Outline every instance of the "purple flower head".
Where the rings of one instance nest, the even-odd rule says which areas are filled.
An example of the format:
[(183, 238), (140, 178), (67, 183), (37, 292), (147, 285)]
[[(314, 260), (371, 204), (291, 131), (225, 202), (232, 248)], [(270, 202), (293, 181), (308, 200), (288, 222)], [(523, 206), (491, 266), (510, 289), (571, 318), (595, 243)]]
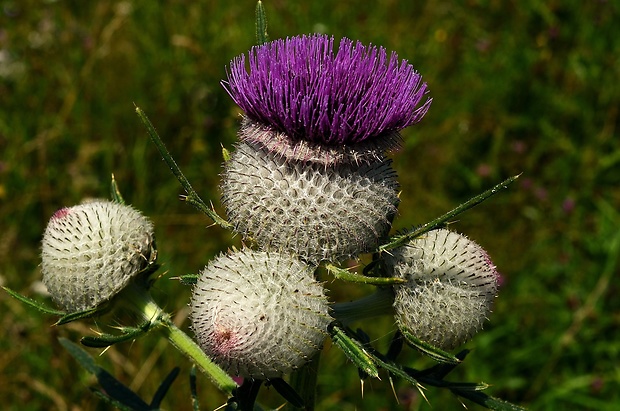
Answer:
[[(427, 93), (427, 87), (411, 64), (392, 53), (388, 56), (385, 48), (369, 46), (343, 38), (336, 52), (333, 38), (325, 35), (311, 35), (277, 40), (251, 49), (247, 56), (243, 54), (232, 60), (228, 72), (228, 80), (221, 83), (247, 116), (240, 134), (242, 140), (258, 143), (287, 157), (330, 163), (378, 156), (386, 150), (397, 146), (400, 141), (398, 131), (420, 121), (430, 106), (431, 98), (420, 104)], [(343, 153), (342, 149), (355, 151)]]

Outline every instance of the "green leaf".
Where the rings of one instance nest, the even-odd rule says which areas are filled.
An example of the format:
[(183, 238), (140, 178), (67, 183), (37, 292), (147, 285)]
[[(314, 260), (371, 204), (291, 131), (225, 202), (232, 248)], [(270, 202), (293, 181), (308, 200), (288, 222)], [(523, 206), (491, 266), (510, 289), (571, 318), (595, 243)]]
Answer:
[(375, 277), (367, 276), (360, 274), (344, 269), (338, 267), (332, 264), (326, 264), (325, 268), (335, 277), (341, 280), (350, 282), (367, 284), (372, 285), (386, 285), (401, 284), (406, 282), (406, 280), (401, 278), (385, 277)]
[(269, 41), (269, 37), (267, 31), (267, 20), (265, 11), (263, 6), (262, 1), (258, 0), (256, 8), (256, 39), (257, 45), (261, 45)]
[(189, 380), (193, 411), (200, 411), (200, 404), (198, 399), (197, 388), (197, 367), (193, 364), (190, 370)]
[(149, 405), (145, 402), (135, 393), (115, 378), (104, 369), (98, 366), (90, 355), (76, 344), (64, 338), (59, 338), (59, 341), (78, 362), (81, 366), (89, 372), (95, 375), (99, 383), (104, 390), (106, 395), (112, 399), (128, 407), (132, 410), (143, 411), (147, 411), (150, 409)]
[(91, 374), (96, 374), (98, 367), (93, 359), (86, 351), (81, 348), (76, 344), (72, 342), (67, 339), (61, 337), (59, 340), (60, 344), (77, 360), (79, 364)]
[(520, 406), (488, 395), (480, 391), (457, 389), (450, 389), (453, 393), (476, 403), (492, 410), (501, 411), (524, 411), (527, 409)]
[(111, 175), (111, 180), (110, 191), (111, 197), (114, 202), (122, 205), (126, 204), (124, 199), (120, 191), (114, 176), (114, 174)]
[(44, 313), (48, 314), (61, 316), (67, 314), (63, 311), (57, 310), (49, 307), (28, 297), (22, 295), (12, 290), (7, 287), (1, 286), (5, 291), (13, 297), (22, 302)]
[(161, 403), (172, 384), (180, 373), (180, 367), (175, 367), (167, 376), (162, 382), (154, 395), (150, 405), (151, 409), (160, 408)]
[(135, 411), (133, 408), (129, 407), (114, 399), (105, 393), (97, 389), (91, 387), (90, 389), (93, 394), (105, 403), (110, 405), (122, 411)]
[(392, 237), (388, 243), (380, 246), (377, 252), (383, 252), (406, 244), (412, 239), (416, 238), (427, 232), (445, 225), (451, 219), (469, 209), (481, 203), (490, 197), (505, 189), (520, 177), (520, 174), (509, 178), (500, 183), (488, 190), (474, 197), (452, 210), (428, 223), (414, 229), (410, 232)]
[(406, 329), (402, 328), (401, 332), (405, 338), (408, 343), (415, 348), (431, 358), (441, 363), (456, 364), (460, 363), (460, 360), (455, 356), (441, 349), (423, 341), (419, 339), (412, 334)]
[[(424, 370), (420, 371), (415, 370), (413, 374), (417, 378), (421, 381), (426, 378), (429, 378), (435, 380), (442, 380), (460, 364), (452, 363), (441, 363), (433, 366)], [(454, 356), (462, 362), (469, 353), (469, 350), (463, 350), (458, 353)]]
[(53, 325), (62, 325), (74, 321), (82, 319), (89, 318), (100, 315), (108, 311), (109, 307), (105, 304), (99, 306), (92, 309), (70, 313), (64, 315)]
[(136, 107), (136, 113), (144, 124), (151, 139), (156, 146), (160, 154), (171, 170), (187, 194), (186, 196), (181, 196), (182, 200), (186, 201), (205, 214), (217, 224), (226, 229), (231, 229), (232, 225), (216, 213), (212, 208), (207, 205), (193, 188), (189, 181), (182, 172), (163, 142), (151, 122), (141, 108)]
[(244, 378), (242, 385), (235, 389), (234, 394), (234, 401), (238, 406), (237, 410), (244, 411), (250, 411), (256, 409), (256, 399), (261, 386), (265, 380), (261, 380), (249, 378)]
[(180, 280), (181, 284), (191, 286), (196, 284), (199, 277), (199, 275), (197, 274), (188, 274), (177, 277)]
[(86, 346), (94, 348), (103, 348), (122, 342), (135, 339), (146, 333), (150, 330), (151, 325), (151, 321), (146, 321), (138, 327), (122, 327), (121, 329), (122, 333), (117, 335), (113, 334), (103, 334), (96, 337), (88, 336), (81, 339), (81, 343)]
[(303, 400), (297, 392), (285, 381), (281, 378), (275, 378), (269, 380), (269, 382), (281, 396), (293, 406), (299, 408), (303, 408), (305, 404)]
[(338, 346), (349, 359), (360, 369), (369, 376), (375, 378), (379, 378), (378, 368), (373, 360), (373, 358), (366, 350), (361, 343), (349, 336), (345, 330), (333, 322), (328, 328), (331, 337), (334, 344)]

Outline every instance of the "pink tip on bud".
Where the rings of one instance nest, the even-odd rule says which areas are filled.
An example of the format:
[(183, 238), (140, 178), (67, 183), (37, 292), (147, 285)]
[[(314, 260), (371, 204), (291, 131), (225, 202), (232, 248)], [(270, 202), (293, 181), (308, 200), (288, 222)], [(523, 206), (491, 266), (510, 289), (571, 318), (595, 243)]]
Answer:
[(71, 212), (70, 208), (66, 207), (65, 207), (58, 210), (52, 215), (51, 220), (60, 220), (64, 218), (69, 214), (71, 213)]

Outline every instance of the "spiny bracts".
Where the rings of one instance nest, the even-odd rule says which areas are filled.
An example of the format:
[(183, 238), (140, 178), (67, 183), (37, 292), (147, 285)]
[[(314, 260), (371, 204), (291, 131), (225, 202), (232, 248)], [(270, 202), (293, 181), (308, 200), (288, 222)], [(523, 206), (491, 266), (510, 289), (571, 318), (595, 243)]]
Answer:
[(313, 276), (313, 269), (289, 254), (243, 250), (220, 255), (209, 263), (201, 272), (194, 288), (191, 304), (191, 321), (199, 345), (216, 363), (233, 375), (262, 379), (277, 378), (289, 373), (305, 364), (321, 349), (331, 318), (328, 313), (328, 302), (322, 286)]
[(129, 206), (107, 201), (94, 201), (58, 210), (51, 218), (45, 231), (42, 242), (42, 280), (54, 301), (64, 309), (70, 312), (81, 311), (94, 308), (111, 299), (154, 259), (156, 255), (152, 223), (138, 211)]
[(395, 296), (394, 305), (398, 327), (407, 330), (419, 339), (443, 349), (450, 350), (455, 348), (472, 338), (481, 328), (489, 313), (498, 288), (498, 274), (486, 251), (463, 235), (444, 229), (437, 229), (429, 232), (411, 241), (406, 245), (390, 251), (390, 255), (386, 255), (385, 260), (390, 275), (408, 280), (405, 284), (394, 286)]
[(397, 178), (389, 160), (356, 166), (344, 164), (328, 168), (316, 164), (297, 161), (288, 161), (259, 147), (241, 142), (225, 165), (221, 183), (222, 201), (230, 221), (244, 237), (252, 237), (260, 247), (292, 252), (312, 264), (317, 264), (323, 260), (336, 261), (356, 257), (360, 254), (373, 251), (388, 234), (399, 203)]

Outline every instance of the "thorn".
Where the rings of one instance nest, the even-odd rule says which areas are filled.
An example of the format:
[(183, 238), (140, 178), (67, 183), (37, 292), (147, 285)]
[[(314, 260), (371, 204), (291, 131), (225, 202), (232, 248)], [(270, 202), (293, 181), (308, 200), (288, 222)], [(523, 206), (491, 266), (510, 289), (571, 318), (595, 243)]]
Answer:
[(401, 404), (400, 403), (397, 393), (396, 393), (392, 377), (390, 376), (392, 375), (388, 375), (389, 380), (392, 390), (394, 397), (396, 400), (397, 404)]
[(428, 399), (423, 391), (425, 388), (425, 387), (418, 383), (417, 385), (416, 383), (416, 388), (417, 388), (421, 396), (423, 397), (427, 404), (431, 405)]
[(389, 251), (391, 250), (383, 250), (381, 251), (393, 257), (393, 254)]
[(364, 380), (362, 379), (360, 379), (361, 389), (361, 397), (363, 400), (364, 396)]
[(110, 349), (111, 345), (110, 345), (106, 347), (105, 347), (99, 355), (100, 356), (102, 356)]
[(468, 409), (468, 408), (464, 402), (462, 401), (460, 397), (457, 397), (457, 399), (463, 407), (464, 409)]

